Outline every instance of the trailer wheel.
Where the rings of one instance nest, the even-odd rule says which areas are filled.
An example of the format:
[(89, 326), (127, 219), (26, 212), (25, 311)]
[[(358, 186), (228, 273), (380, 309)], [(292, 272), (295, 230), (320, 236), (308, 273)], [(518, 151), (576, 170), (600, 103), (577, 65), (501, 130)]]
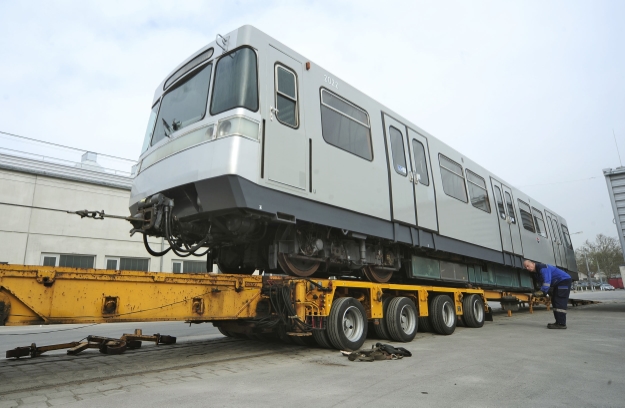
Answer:
[(329, 339), (327, 332), (327, 330), (313, 330), (312, 333), (313, 333), (313, 337), (316, 342), (320, 347), (329, 349), (333, 348), (333, 346)]
[(361, 303), (355, 299), (350, 297), (345, 297), (334, 300), (328, 319), (327, 330), (329, 339), (333, 346), (340, 350), (358, 350), (363, 344), (366, 339), (368, 324), (365, 310)]
[(374, 330), (376, 334), (380, 339), (387, 340), (391, 340), (391, 336), (388, 329), (387, 319), (388, 317), (388, 306), (390, 302), (393, 298), (390, 296), (385, 296), (382, 301), (383, 303), (383, 318), (379, 319), (379, 323), (376, 325), (372, 325), (374, 326)]
[(484, 307), (484, 303), (481, 297), (476, 294), (472, 294), (464, 297), (463, 302), (463, 311), (464, 319), (463, 317), (464, 324), (468, 327), (479, 328), (483, 326), (485, 318)]
[(418, 331), (423, 332), (432, 332), (434, 331), (431, 324), (429, 316), (418, 317)]
[(418, 327), (418, 312), (416, 307), (412, 300), (406, 297), (395, 297), (389, 303), (387, 311), (386, 321), (389, 333), (393, 340), (404, 342), (409, 342), (413, 340), (416, 335)]
[(220, 327), (217, 327), (218, 331), (222, 334), (227, 337), (234, 337), (233, 335), (226, 330)]
[(457, 321), (457, 316), (455, 312), (455, 306), (453, 300), (447, 295), (438, 295), (432, 300), (430, 313), (431, 317), (431, 321), (434, 331), (439, 334), (448, 335), (452, 334), (455, 330)]

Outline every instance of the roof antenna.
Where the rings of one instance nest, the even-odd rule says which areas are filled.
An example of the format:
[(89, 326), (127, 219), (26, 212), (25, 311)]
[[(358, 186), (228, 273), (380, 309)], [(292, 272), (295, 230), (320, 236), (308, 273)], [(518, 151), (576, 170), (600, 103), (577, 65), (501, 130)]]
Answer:
[(613, 130), (613, 134), (617, 151), (619, 157), (620, 167), (623, 167), (618, 146), (615, 135), (614, 128)]

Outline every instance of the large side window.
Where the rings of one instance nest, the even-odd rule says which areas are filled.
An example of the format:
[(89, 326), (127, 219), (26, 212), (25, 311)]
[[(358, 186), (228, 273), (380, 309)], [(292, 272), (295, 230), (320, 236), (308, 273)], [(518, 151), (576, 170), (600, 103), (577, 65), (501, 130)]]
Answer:
[(391, 126), (389, 129), (393, 162), (393, 166), (396, 172), (403, 176), (407, 176), (407, 170), (405, 156), (404, 143), (403, 134), (396, 128)]
[(558, 227), (557, 221), (554, 219), (552, 219), (552, 227), (554, 231), (554, 235), (556, 235), (556, 237), (555, 241), (560, 242), (562, 242), (561, 233)]
[(535, 224), (536, 227), (536, 231), (538, 234), (547, 238), (548, 237), (546, 228), (542, 212), (537, 209), (534, 207), (532, 207), (532, 211)]
[(522, 223), (525, 229), (532, 232), (536, 232), (536, 230), (532, 216), (529, 204), (525, 203), (525, 202), (519, 199), (518, 202)]
[(512, 224), (516, 224), (516, 215), (513, 205), (512, 198), (509, 192), (505, 191), (505, 198), (509, 217), (510, 215), (510, 220)]
[(422, 184), (428, 186), (429, 182), (425, 149), (422, 143), (413, 138), (412, 142), (413, 146), (414, 158), (414, 163), (417, 180)]
[(321, 107), (322, 135), (325, 141), (330, 144), (363, 158), (369, 160), (373, 160), (373, 153), (372, 149), (369, 117), (366, 111), (362, 110), (346, 100), (322, 88), (321, 93)]
[(210, 114), (214, 115), (238, 107), (246, 108), (252, 111), (258, 111), (258, 87), (256, 54), (251, 48), (242, 48), (221, 57), (217, 63), (215, 71), (215, 77)]
[(297, 79), (295, 73), (286, 67), (281, 65), (276, 65), (275, 70), (275, 102), (277, 110), (276, 117), (281, 123), (294, 128), (298, 127), (298, 102)]
[(562, 229), (563, 233), (567, 246), (569, 249), (573, 249), (572, 243), (570, 237), (570, 235), (568, 229), (565, 225), (562, 225)]
[(443, 190), (446, 194), (466, 203), (468, 202), (465, 182), (463, 174), (463, 170), (461, 165), (441, 154), (439, 154), (439, 160), (442, 180)]
[(495, 199), (500, 217), (503, 219), (506, 219), (506, 214), (503, 201), (501, 190), (498, 186), (493, 186), (494, 190)]
[(469, 194), (473, 206), (482, 210), (486, 212), (491, 213), (490, 204), (486, 187), (486, 184), (484, 179), (472, 171), (467, 169), (466, 171), (468, 184)]

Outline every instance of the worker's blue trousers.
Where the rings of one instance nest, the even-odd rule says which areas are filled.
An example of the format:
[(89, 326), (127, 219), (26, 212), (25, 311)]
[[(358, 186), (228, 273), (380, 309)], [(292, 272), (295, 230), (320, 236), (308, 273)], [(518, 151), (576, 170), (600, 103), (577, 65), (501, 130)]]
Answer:
[(562, 325), (566, 325), (566, 316), (572, 280), (568, 279), (560, 282), (555, 285), (552, 289), (551, 300), (556, 323)]

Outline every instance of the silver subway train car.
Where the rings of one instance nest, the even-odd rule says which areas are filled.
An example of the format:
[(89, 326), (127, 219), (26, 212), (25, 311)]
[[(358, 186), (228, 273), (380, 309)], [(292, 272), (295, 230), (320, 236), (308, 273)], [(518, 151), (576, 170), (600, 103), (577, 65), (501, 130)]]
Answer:
[[(534, 288), (531, 276), (522, 269), (522, 257), (554, 264), (577, 276), (574, 253), (565, 219), (399, 115), (254, 27), (244, 26), (207, 45), (183, 62), (157, 87), (130, 201), (133, 231), (143, 233), (147, 251), (156, 256), (172, 250), (179, 256), (206, 256), (209, 271), (214, 261), (224, 273), (249, 274), (256, 270), (300, 276), (347, 276), (379, 282), (435, 282), (439, 285), (472, 285), (522, 291)], [(164, 237), (170, 247), (163, 252), (150, 248), (146, 236)]]

